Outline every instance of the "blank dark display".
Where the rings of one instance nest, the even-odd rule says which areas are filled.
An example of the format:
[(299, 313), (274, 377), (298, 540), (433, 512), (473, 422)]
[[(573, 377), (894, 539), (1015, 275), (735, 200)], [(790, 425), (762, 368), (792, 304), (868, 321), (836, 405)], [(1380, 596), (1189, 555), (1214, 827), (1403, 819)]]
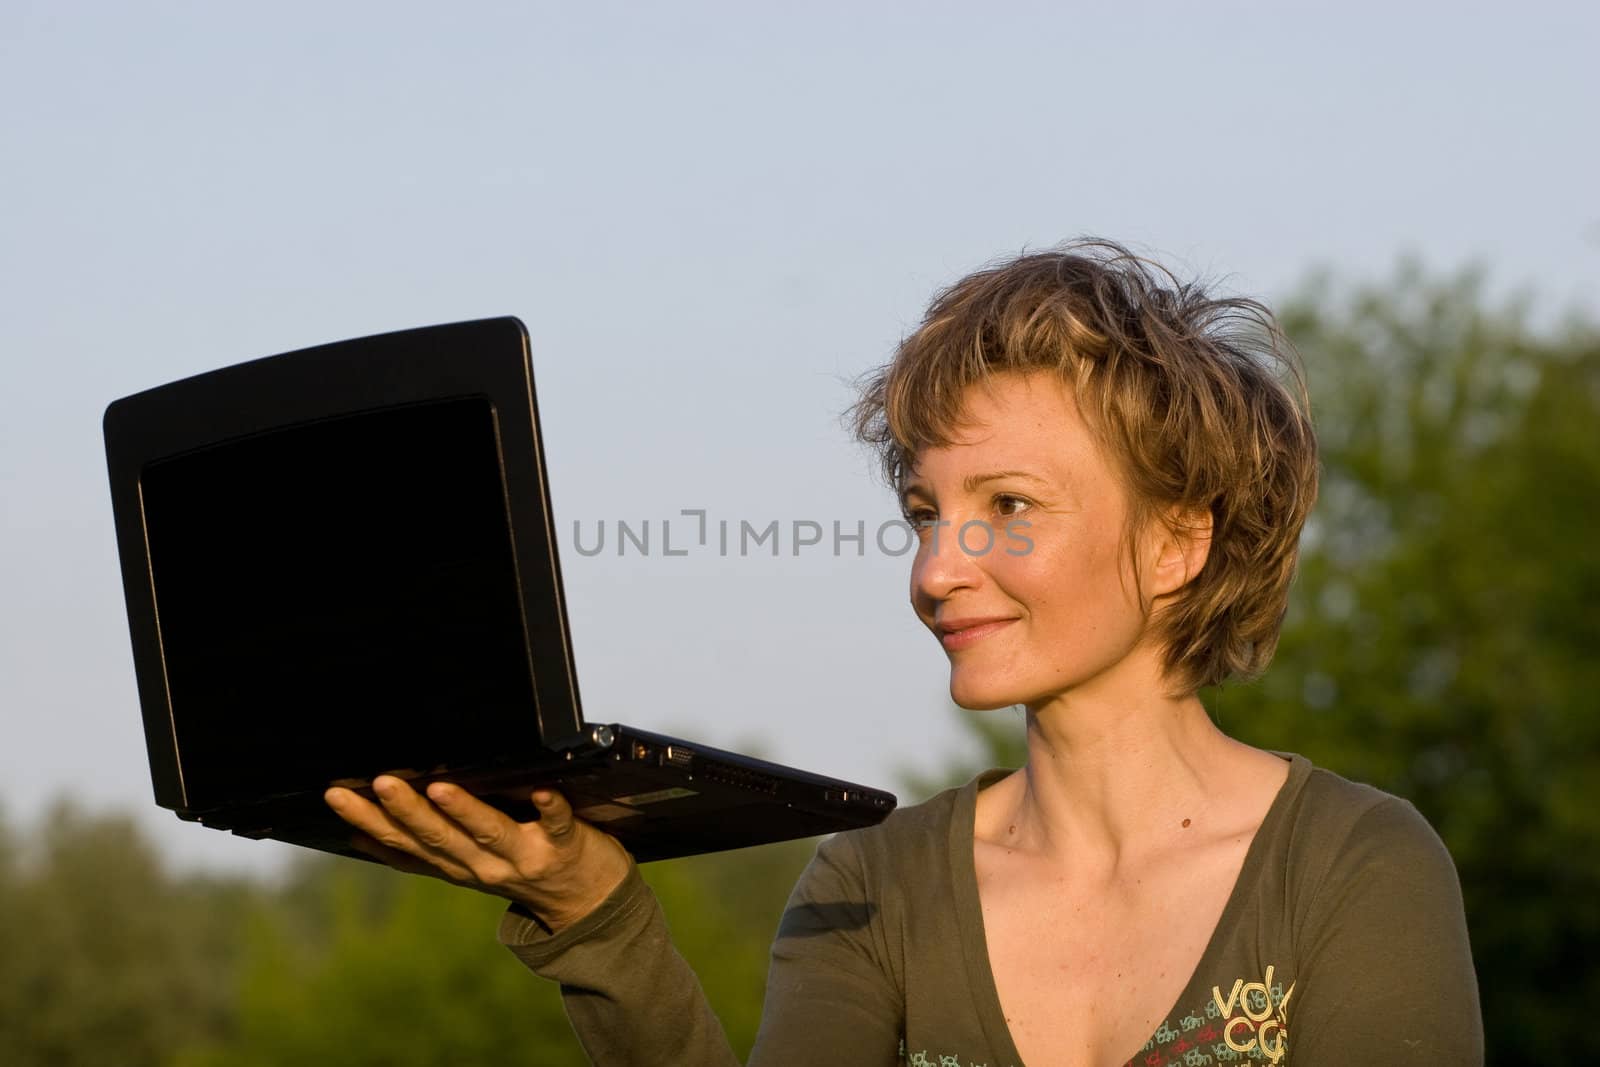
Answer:
[(488, 762), (538, 746), (536, 717), (491, 405), (486, 398), (465, 398), (350, 415), (257, 435), (152, 463), (142, 472), (141, 493), (177, 747), (190, 807), (198, 809), (320, 787), (339, 777), (364, 777), (388, 769)]

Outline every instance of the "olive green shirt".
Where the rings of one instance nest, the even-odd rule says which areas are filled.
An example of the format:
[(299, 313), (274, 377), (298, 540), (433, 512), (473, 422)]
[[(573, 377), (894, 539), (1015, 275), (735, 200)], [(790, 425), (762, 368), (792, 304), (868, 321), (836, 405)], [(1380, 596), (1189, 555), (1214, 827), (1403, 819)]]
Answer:
[[(1438, 836), (1410, 803), (1287, 756), (1291, 769), (1247, 851), (1239, 876), (1195, 971), (1162, 1023), (1125, 1061), (1141, 1067), (1257, 1062), (1301, 1067), (1482, 1063), (1484, 1035), (1456, 868)], [(824, 840), (793, 891), (774, 943), (763, 1020), (749, 1063), (955, 1067), (1021, 1067), (991, 973), (974, 865), (976, 793), (1011, 772), (991, 769), (963, 786), (894, 813), (881, 824)], [(732, 1065), (738, 1062), (694, 975), (673, 947), (658, 903), (635, 869), (595, 912), (553, 936), (515, 905), (503, 919), (498, 936), (532, 971), (561, 983), (567, 1013), (589, 1056), (599, 1065)]]

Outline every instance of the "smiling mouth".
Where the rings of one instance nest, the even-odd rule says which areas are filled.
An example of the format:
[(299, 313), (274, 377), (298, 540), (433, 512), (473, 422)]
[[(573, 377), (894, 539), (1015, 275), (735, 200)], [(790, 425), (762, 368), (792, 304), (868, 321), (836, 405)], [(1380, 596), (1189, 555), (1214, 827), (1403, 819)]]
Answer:
[(941, 644), (948, 652), (966, 648), (990, 636), (1018, 620), (1012, 619), (996, 619), (969, 626), (943, 631), (940, 635)]

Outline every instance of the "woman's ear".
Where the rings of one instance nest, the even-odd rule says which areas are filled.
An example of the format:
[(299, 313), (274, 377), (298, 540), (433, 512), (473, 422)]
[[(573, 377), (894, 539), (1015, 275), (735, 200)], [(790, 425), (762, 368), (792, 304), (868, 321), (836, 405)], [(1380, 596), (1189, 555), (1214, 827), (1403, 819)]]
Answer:
[(1153, 543), (1146, 583), (1146, 594), (1151, 600), (1172, 595), (1199, 574), (1208, 557), (1213, 529), (1212, 516), (1209, 509), (1186, 510), (1174, 508), (1164, 516), (1164, 520), (1155, 522), (1151, 534)]

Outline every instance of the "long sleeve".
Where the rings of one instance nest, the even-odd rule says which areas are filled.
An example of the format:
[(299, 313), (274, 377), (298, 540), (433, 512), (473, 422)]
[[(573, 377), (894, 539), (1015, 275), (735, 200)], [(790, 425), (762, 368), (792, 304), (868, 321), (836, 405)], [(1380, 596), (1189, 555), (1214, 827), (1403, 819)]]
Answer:
[(1482, 1020), (1458, 877), (1451, 858), (1435, 832), (1410, 803), (1390, 796), (1363, 814), (1352, 826), (1349, 840), (1318, 889), (1308, 912), (1297, 986), (1285, 1005), (1290, 1063), (1295, 1067), (1321, 1067), (1356, 1063), (1481, 1065), (1484, 1055)]
[(551, 935), (535, 919), (514, 905), (503, 917), (497, 937), (533, 972), (560, 983), (566, 1013), (586, 1053), (598, 1067), (629, 1067), (664, 1064), (722, 1067), (739, 1063), (694, 973), (672, 944), (659, 903), (633, 863), (626, 878), (598, 908), (578, 922)]
[(803, 1063), (873, 1065), (895, 1065), (904, 1024), (904, 994), (887, 963), (882, 899), (869, 891), (857, 837), (846, 832), (823, 842), (791, 893), (773, 948), (762, 1021), (749, 1067)]
[[(534, 973), (560, 982), (567, 1014), (587, 1054), (600, 1067), (630, 1067), (663, 1064), (721, 1067), (738, 1063), (694, 973), (672, 944), (659, 903), (634, 866), (622, 884), (590, 915), (553, 935), (514, 906), (502, 920), (498, 938)], [(762, 1022), (750, 1061), (751, 1067), (811, 1062), (893, 1066), (897, 1061), (904, 1016), (902, 995), (885, 965), (878, 903), (868, 898), (860, 854), (848, 833), (823, 842), (791, 894), (773, 947)]]

